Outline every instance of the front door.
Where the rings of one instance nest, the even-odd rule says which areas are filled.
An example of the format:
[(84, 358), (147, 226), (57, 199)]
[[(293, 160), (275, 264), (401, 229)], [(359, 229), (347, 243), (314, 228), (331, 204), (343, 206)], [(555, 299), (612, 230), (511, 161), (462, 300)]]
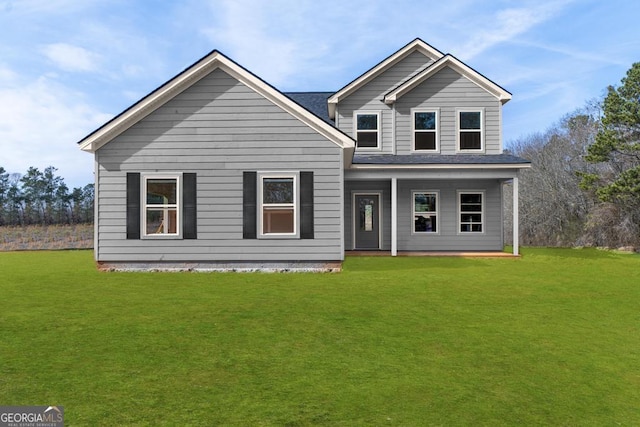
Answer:
[(380, 226), (379, 222), (380, 216), (379, 208), (380, 198), (379, 194), (356, 194), (354, 197), (354, 249), (365, 250), (375, 250), (380, 249)]

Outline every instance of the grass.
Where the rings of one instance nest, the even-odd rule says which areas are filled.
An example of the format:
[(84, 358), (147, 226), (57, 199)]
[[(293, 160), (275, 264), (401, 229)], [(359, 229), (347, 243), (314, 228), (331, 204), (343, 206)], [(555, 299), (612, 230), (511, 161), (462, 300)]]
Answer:
[(400, 258), (349, 258), (340, 274), (106, 273), (96, 271), (90, 251), (0, 253), (0, 403), (4, 405), (64, 405), (67, 425), (261, 425), (295, 426), (318, 425), (640, 425), (640, 256), (587, 249), (524, 249), (522, 259)]

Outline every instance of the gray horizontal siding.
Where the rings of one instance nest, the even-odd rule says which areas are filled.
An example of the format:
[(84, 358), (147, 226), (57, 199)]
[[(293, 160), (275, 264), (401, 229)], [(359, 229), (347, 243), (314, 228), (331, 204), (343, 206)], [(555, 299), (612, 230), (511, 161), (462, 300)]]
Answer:
[[(502, 184), (496, 180), (398, 180), (397, 230), (399, 251), (464, 251), (503, 250)], [(351, 196), (353, 192), (381, 192), (383, 209), (382, 222), (383, 250), (391, 250), (391, 206), (389, 181), (346, 181), (345, 186), (345, 244), (347, 250), (353, 249), (353, 216)], [(438, 190), (439, 196), (438, 234), (412, 234), (413, 215), (412, 210), (412, 194), (413, 190)], [(457, 190), (485, 191), (484, 222), (484, 233), (458, 233), (458, 213)]]
[(416, 88), (399, 99), (396, 103), (396, 134), (397, 154), (410, 154), (412, 147), (412, 133), (411, 108), (438, 108), (440, 112), (439, 124), (440, 128), (440, 154), (456, 154), (456, 109), (484, 109), (484, 126), (485, 154), (501, 154), (501, 132), (500, 102), (493, 96), (466, 78), (450, 68), (446, 67), (421, 84)]
[[(325, 261), (342, 259), (342, 216), (341, 149), (298, 120), (222, 71), (217, 69), (96, 152), (98, 164), (98, 238), (97, 242), (98, 260), (111, 262), (194, 261)], [(302, 171), (314, 171), (314, 200), (315, 238), (310, 240), (290, 239), (242, 239), (242, 211), (243, 171)], [(197, 173), (198, 213), (198, 240), (167, 239), (126, 240), (126, 172), (193, 172)]]
[(382, 149), (382, 153), (391, 153), (393, 149), (393, 120), (392, 109), (382, 101), (385, 94), (402, 82), (432, 60), (419, 52), (413, 52), (370, 82), (366, 84), (340, 102), (338, 106), (338, 126), (341, 130), (349, 135), (354, 136), (353, 127), (353, 112), (359, 110), (368, 110), (381, 111)]

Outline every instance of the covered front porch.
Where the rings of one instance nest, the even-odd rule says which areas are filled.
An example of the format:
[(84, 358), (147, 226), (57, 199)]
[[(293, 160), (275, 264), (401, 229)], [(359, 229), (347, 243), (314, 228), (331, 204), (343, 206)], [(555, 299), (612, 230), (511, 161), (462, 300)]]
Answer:
[[(346, 255), (437, 256), (518, 256), (518, 168), (489, 168), (485, 167), (470, 168), (356, 168), (345, 171), (344, 201), (345, 205), (345, 251)], [(510, 254), (503, 251), (505, 241), (503, 187), (506, 183), (513, 186), (512, 214), (513, 232), (513, 248)]]

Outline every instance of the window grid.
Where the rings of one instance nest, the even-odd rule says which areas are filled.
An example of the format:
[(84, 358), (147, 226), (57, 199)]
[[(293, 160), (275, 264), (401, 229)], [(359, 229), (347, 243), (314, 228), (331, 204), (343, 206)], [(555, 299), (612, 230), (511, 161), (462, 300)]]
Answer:
[(296, 175), (282, 174), (262, 174), (260, 178), (260, 236), (293, 236), (297, 235), (297, 182)]
[(459, 229), (460, 233), (484, 233), (484, 213), (483, 209), (484, 203), (484, 192), (458, 192), (459, 206)]
[(438, 110), (412, 110), (413, 142), (413, 151), (438, 151)]
[(365, 111), (354, 112), (354, 125), (356, 140), (356, 148), (363, 149), (376, 150), (380, 148), (380, 112)]
[(413, 191), (412, 194), (413, 214), (412, 231), (414, 233), (438, 233), (439, 228), (437, 219), (438, 215), (439, 193), (436, 191)]
[(178, 236), (180, 228), (180, 177), (175, 175), (161, 175), (155, 176), (151, 175), (144, 177), (143, 182), (142, 196), (143, 206), (143, 228), (145, 237), (172, 236)]
[(475, 152), (484, 150), (484, 128), (483, 124), (484, 118), (483, 110), (458, 110), (457, 113), (458, 137), (458, 143), (457, 147), (458, 151), (470, 151)]

